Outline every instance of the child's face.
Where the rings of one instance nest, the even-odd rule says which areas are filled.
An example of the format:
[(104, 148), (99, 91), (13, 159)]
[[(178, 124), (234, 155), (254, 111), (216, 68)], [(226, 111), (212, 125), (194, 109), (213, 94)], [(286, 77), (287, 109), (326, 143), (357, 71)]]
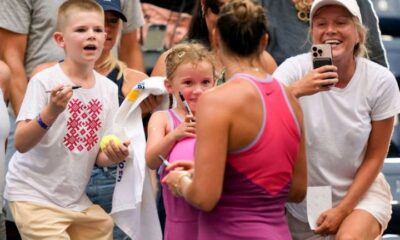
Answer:
[(78, 11), (73, 13), (73, 16), (68, 16), (67, 23), (60, 36), (60, 41), (58, 41), (56, 35), (55, 37), (60, 47), (64, 48), (66, 55), (65, 59), (69, 58), (75, 61), (83, 64), (94, 63), (98, 58), (103, 50), (106, 34), (104, 30), (104, 18), (100, 13), (93, 11), (88, 12), (86, 11)]
[(190, 63), (184, 63), (178, 66), (174, 73), (173, 78), (169, 80), (170, 82), (170, 87), (167, 86), (168, 90), (175, 95), (176, 99), (180, 102), (180, 99), (178, 95), (179, 90), (181, 92), (188, 103), (192, 111), (195, 112), (196, 110), (196, 104), (198, 99), (203, 92), (213, 87), (214, 85), (213, 70), (212, 65), (206, 61), (202, 61), (195, 64)]
[(118, 37), (119, 31), (120, 33), (121, 22), (120, 18), (117, 15), (110, 11), (106, 11), (105, 14), (105, 30), (107, 34), (106, 36), (106, 40), (104, 46), (104, 51), (110, 51), (113, 47)]

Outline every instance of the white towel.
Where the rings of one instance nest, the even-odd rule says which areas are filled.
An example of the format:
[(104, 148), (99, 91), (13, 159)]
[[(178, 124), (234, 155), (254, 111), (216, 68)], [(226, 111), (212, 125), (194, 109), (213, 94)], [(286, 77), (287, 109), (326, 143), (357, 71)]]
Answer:
[(114, 121), (113, 130), (113, 134), (117, 135), (121, 140), (130, 140), (129, 151), (129, 155), (125, 162), (119, 163), (116, 179), (116, 183), (113, 196), (112, 209), (111, 214), (117, 226), (122, 230), (133, 240), (162, 240), (162, 235), (156, 208), (155, 199), (152, 190), (149, 174), (149, 170), (146, 165), (145, 158), (145, 149), (146, 143), (141, 111), (139, 104), (150, 95), (164, 95), (161, 104), (158, 109), (168, 109), (168, 95), (164, 85), (164, 77), (151, 77), (140, 82), (131, 90), (118, 110)]

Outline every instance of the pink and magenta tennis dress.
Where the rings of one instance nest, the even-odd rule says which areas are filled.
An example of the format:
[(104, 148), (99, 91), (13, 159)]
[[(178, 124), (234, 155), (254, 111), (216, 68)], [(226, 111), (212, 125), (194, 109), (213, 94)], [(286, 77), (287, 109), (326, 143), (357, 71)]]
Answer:
[[(190, 205), (182, 198), (178, 198), (173, 195), (164, 183), (162, 187), (164, 204), (166, 213), (166, 218), (164, 234), (164, 240), (183, 240), (196, 239), (198, 232), (198, 218), (199, 210), (198, 210)], [(172, 149), (168, 157), (168, 161), (171, 163), (177, 160), (187, 160), (194, 161), (194, 154), (195, 138), (184, 138), (176, 143)], [(181, 118), (174, 110), (170, 109), (168, 112), (172, 128), (176, 128), (181, 124), (182, 120)], [(163, 170), (162, 177), (167, 174)]]
[(258, 79), (248, 74), (236, 74), (229, 80), (234, 82), (236, 78), (247, 79), (257, 88), (263, 101), (264, 118), (261, 130), (253, 142), (241, 150), (228, 153), (223, 185), (222, 195), (216, 207), (210, 212), (199, 212), (199, 230), (197, 239), (202, 240), (216, 239), (220, 240), (245, 239), (283, 240), (292, 239), (286, 222), (284, 210), (292, 180), (294, 165), (297, 158), (300, 142), (300, 129), (296, 118), (283, 88), (278, 81), (269, 76), (264, 79)]

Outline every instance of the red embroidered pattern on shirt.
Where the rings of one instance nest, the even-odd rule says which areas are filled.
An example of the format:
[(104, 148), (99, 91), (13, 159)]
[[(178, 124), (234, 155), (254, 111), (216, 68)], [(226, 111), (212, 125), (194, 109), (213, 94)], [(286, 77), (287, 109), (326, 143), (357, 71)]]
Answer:
[(97, 134), (102, 125), (99, 116), (103, 109), (103, 107), (100, 101), (96, 99), (93, 99), (86, 105), (78, 99), (71, 99), (68, 104), (67, 108), (70, 114), (69, 118), (67, 121), (67, 132), (64, 138), (64, 145), (72, 152), (75, 148), (79, 151), (85, 150), (90, 151), (97, 143), (99, 141), (98, 134)]

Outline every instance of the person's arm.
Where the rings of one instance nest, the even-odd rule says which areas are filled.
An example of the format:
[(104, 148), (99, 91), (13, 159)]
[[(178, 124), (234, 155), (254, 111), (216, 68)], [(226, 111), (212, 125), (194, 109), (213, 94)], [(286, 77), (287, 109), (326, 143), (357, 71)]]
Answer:
[(315, 231), (317, 233), (335, 233), (338, 229), (341, 223), (353, 210), (361, 198), (367, 191), (377, 176), (380, 171), (387, 153), (394, 122), (394, 116), (386, 119), (378, 121), (371, 121), (372, 128), (368, 142), (365, 156), (363, 161), (356, 173), (353, 181), (345, 196), (336, 207), (326, 211), (321, 214), (317, 221), (318, 226)]
[(383, 66), (388, 67), (388, 63), (381, 35), (381, 32), (379, 27), (378, 18), (373, 6), (372, 0), (357, 0), (358, 5), (359, 5), (362, 18), (364, 24), (368, 29), (368, 35), (366, 44), (369, 51), (369, 58), (373, 61)]
[(187, 202), (199, 209), (206, 211), (210, 211), (215, 207), (221, 196), (226, 162), (226, 154), (228, 151), (228, 140), (231, 115), (226, 104), (226, 96), (222, 96), (218, 93), (212, 94), (212, 90), (203, 94), (198, 101), (196, 117), (201, 120), (197, 124), (197, 133), (195, 153), (195, 171), (192, 179), (188, 171), (171, 171), (163, 181), (166, 181), (170, 187), (176, 184), (177, 188), (174, 192), (178, 189)]
[(135, 30), (127, 33), (123, 33), (121, 38), (119, 50), (119, 59), (125, 63), (126, 63), (129, 68), (132, 68), (137, 70), (143, 72), (145, 71), (144, 66), (143, 53), (142, 55), (141, 47), (138, 41), (137, 34), (137, 30)]
[(25, 53), (27, 45), (27, 35), (13, 32), (0, 28), (0, 37), (1, 41), (0, 48), (0, 58), (3, 59), (10, 69), (11, 73), (11, 80), (9, 86), (10, 94), (10, 98), (11, 104), (16, 115), (18, 114), (22, 103), (25, 92), (27, 87), (28, 79), (25, 72), (24, 62), (25, 60)]
[(306, 195), (307, 189), (307, 164), (306, 153), (305, 138), (305, 134), (303, 120), (303, 115), (302, 110), (296, 98), (291, 94), (286, 87), (286, 92), (289, 100), (298, 122), (300, 130), (301, 137), (299, 150), (297, 158), (294, 167), (292, 182), (289, 192), (288, 197), (288, 202), (301, 202)]
[(4, 102), (7, 103), (9, 98), (9, 84), (11, 76), (10, 71), (10, 70), (6, 64), (4, 62), (0, 61), (0, 89), (2, 90), (3, 94)]
[(19, 121), (16, 128), (15, 137), (15, 147), (19, 152), (24, 153), (28, 151), (40, 142), (40, 141), (47, 132), (46, 126), (49, 127), (55, 122), (57, 118), (65, 109), (67, 105), (69, 100), (72, 96), (73, 92), (71, 87), (65, 87), (60, 85), (51, 90), (50, 96), (49, 104), (47, 104), (39, 114), (37, 118), (23, 121)]
[(141, 45), (139, 44), (137, 32), (140, 27), (144, 24), (144, 19), (140, 1), (138, 0), (121, 0), (121, 4), (122, 10), (124, 14), (127, 18), (127, 22), (123, 23), (123, 27), (122, 32), (120, 43), (118, 51), (119, 59), (120, 60), (126, 63), (128, 67), (144, 72), (144, 64), (143, 55), (141, 51)]
[(187, 137), (195, 137), (195, 122), (190, 122), (187, 117), (187, 121), (182, 122), (177, 128), (169, 130), (168, 124), (169, 120), (166, 112), (156, 112), (152, 114), (152, 115), (148, 124), (148, 135), (146, 149), (146, 160), (147, 164), (150, 169), (157, 169), (162, 163), (159, 158), (159, 154), (164, 157), (169, 153), (176, 142), (180, 139)]

